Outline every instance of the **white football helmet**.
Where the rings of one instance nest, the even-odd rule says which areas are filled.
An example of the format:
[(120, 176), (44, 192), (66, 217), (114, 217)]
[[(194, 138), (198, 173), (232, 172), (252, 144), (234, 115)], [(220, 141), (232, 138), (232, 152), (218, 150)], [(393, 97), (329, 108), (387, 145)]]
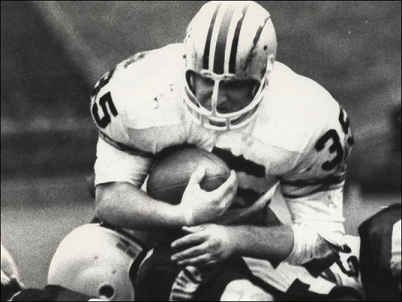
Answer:
[(135, 241), (130, 235), (121, 233), (97, 224), (86, 224), (75, 229), (64, 238), (57, 249), (52, 259), (49, 270), (48, 277), (48, 284), (59, 285), (64, 287), (90, 296), (106, 298), (111, 301), (134, 301), (135, 295), (133, 284), (133, 275), (136, 274), (138, 267), (143, 258), (145, 251), (141, 244)]
[[(184, 42), (185, 48), (186, 73), (185, 102), (198, 123), (209, 129), (218, 130), (224, 130), (240, 128), (251, 121), (258, 106), (262, 99), (262, 91), (268, 83), (269, 75), (273, 68), (276, 55), (277, 43), (275, 30), (269, 12), (255, 2), (241, 1), (213, 1), (204, 5), (189, 24)], [(235, 112), (221, 113), (217, 108), (220, 82), (232, 80), (253, 80), (258, 84), (246, 106)], [(192, 82), (194, 73), (213, 81), (214, 85), (210, 109), (203, 107), (196, 97), (192, 86)]]

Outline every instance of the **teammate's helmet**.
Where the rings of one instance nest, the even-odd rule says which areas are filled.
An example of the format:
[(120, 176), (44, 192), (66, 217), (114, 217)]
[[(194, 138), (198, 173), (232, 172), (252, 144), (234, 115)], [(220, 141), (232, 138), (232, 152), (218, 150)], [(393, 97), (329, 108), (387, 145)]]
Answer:
[(74, 230), (63, 239), (56, 251), (52, 259), (49, 270), (48, 279), (48, 284), (59, 285), (64, 287), (90, 296), (107, 298), (108, 300), (125, 301), (133, 301), (135, 296), (132, 279), (143, 257), (144, 250), (140, 244), (135, 241), (132, 237), (102, 226), (98, 224), (89, 224), (78, 227)]
[[(195, 16), (187, 28), (187, 33), (184, 43), (186, 51), (186, 72), (185, 101), (196, 120), (205, 127), (216, 130), (234, 129), (241, 127), (250, 121), (262, 99), (262, 91), (268, 82), (268, 77), (273, 68), (275, 60), (277, 45), (275, 30), (268, 11), (255, 2), (239, 1), (214, 1), (205, 4)], [(246, 106), (235, 112), (225, 113), (220, 113), (217, 108), (220, 82), (233, 80), (253, 80), (258, 84)], [(214, 87), (210, 109), (203, 107), (197, 99), (195, 95), (192, 83), (194, 73), (214, 81)]]

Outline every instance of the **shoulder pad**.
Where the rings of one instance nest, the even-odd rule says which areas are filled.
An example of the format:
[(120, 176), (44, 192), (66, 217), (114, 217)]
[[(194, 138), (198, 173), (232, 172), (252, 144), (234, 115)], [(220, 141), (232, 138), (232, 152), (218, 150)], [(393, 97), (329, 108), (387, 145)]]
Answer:
[(183, 117), (183, 109), (181, 105), (181, 95), (184, 78), (184, 62), (181, 44), (174, 44), (160, 49), (139, 53), (117, 65), (115, 69), (105, 74), (95, 86), (91, 101), (91, 113), (94, 121), (101, 132), (106, 136), (117, 143), (134, 147), (131, 138), (134, 131), (154, 127), (180, 123)]

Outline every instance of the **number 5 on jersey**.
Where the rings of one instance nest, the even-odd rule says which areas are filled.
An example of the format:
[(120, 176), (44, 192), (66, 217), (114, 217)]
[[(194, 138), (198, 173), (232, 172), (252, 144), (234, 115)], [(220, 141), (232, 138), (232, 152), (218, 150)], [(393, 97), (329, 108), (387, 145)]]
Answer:
[[(92, 115), (95, 121), (99, 127), (103, 129), (106, 128), (111, 121), (111, 116), (112, 114), (115, 118), (118, 114), (118, 113), (112, 99), (111, 94), (112, 93), (108, 92), (102, 96), (99, 100), (99, 104), (98, 105), (96, 101), (93, 102), (91, 110)], [(101, 114), (99, 108), (99, 106), (101, 110)]]

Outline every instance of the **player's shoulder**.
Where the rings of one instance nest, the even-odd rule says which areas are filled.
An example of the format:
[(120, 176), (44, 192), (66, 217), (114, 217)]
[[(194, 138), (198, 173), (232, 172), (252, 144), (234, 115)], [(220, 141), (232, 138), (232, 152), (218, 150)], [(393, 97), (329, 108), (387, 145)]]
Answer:
[(119, 82), (114, 88), (121, 91), (117, 96), (127, 101), (125, 109), (128, 118), (126, 122), (133, 128), (141, 128), (154, 127), (166, 123), (170, 124), (179, 122), (182, 117), (181, 107), (177, 105), (181, 101), (182, 86), (184, 82), (184, 65), (182, 44), (172, 44), (162, 48), (143, 54), (143, 58), (132, 63), (129, 59), (125, 64), (126, 73), (116, 79), (120, 79), (127, 84), (123, 85), (128, 89), (121, 89)]
[(261, 108), (257, 120), (257, 126), (255, 132), (258, 132), (258, 137), (268, 143), (293, 152), (304, 152), (306, 146), (326, 129), (330, 120), (336, 120), (339, 114), (339, 105), (327, 90), (315, 81), (307, 77), (301, 76), (282, 63), (276, 62), (275, 67), (270, 78), (269, 84), (264, 94), (264, 99), (260, 106)]
[(337, 107), (338, 104), (329, 92), (324, 87), (314, 80), (310, 78), (297, 73), (283, 63), (276, 62), (270, 81), (271, 88), (270, 91), (276, 101), (277, 106), (283, 106), (289, 113), (298, 112), (300, 117), (304, 117), (300, 113), (308, 112), (309, 109), (314, 109), (311, 111), (317, 112), (322, 116), (326, 113), (330, 113), (332, 109)]
[(115, 81), (128, 81), (132, 84), (135, 84), (137, 88), (145, 82), (149, 82), (147, 86), (152, 86), (153, 83), (149, 83), (150, 80), (154, 80), (155, 84), (170, 75), (173, 75), (179, 71), (184, 67), (184, 60), (183, 56), (184, 52), (183, 46), (180, 42), (176, 44), (170, 44), (161, 48), (140, 52), (119, 63), (115, 69)]
[(182, 69), (184, 68), (183, 53), (183, 49), (181, 44), (172, 44), (161, 48), (153, 50), (138, 53), (118, 64), (109, 76), (109, 89), (115, 97), (117, 101), (126, 103), (126, 105), (133, 104), (142, 106), (146, 106), (147, 101), (154, 99), (156, 95), (163, 93), (168, 88), (180, 80), (183, 75)]
[(129, 132), (142, 129), (175, 124), (180, 124), (183, 119), (183, 109), (180, 104), (184, 74), (183, 44), (171, 44), (159, 49), (139, 53), (127, 59), (120, 63), (103, 77), (95, 86), (91, 102), (91, 110), (94, 121), (104, 134), (121, 143), (128, 143)]

